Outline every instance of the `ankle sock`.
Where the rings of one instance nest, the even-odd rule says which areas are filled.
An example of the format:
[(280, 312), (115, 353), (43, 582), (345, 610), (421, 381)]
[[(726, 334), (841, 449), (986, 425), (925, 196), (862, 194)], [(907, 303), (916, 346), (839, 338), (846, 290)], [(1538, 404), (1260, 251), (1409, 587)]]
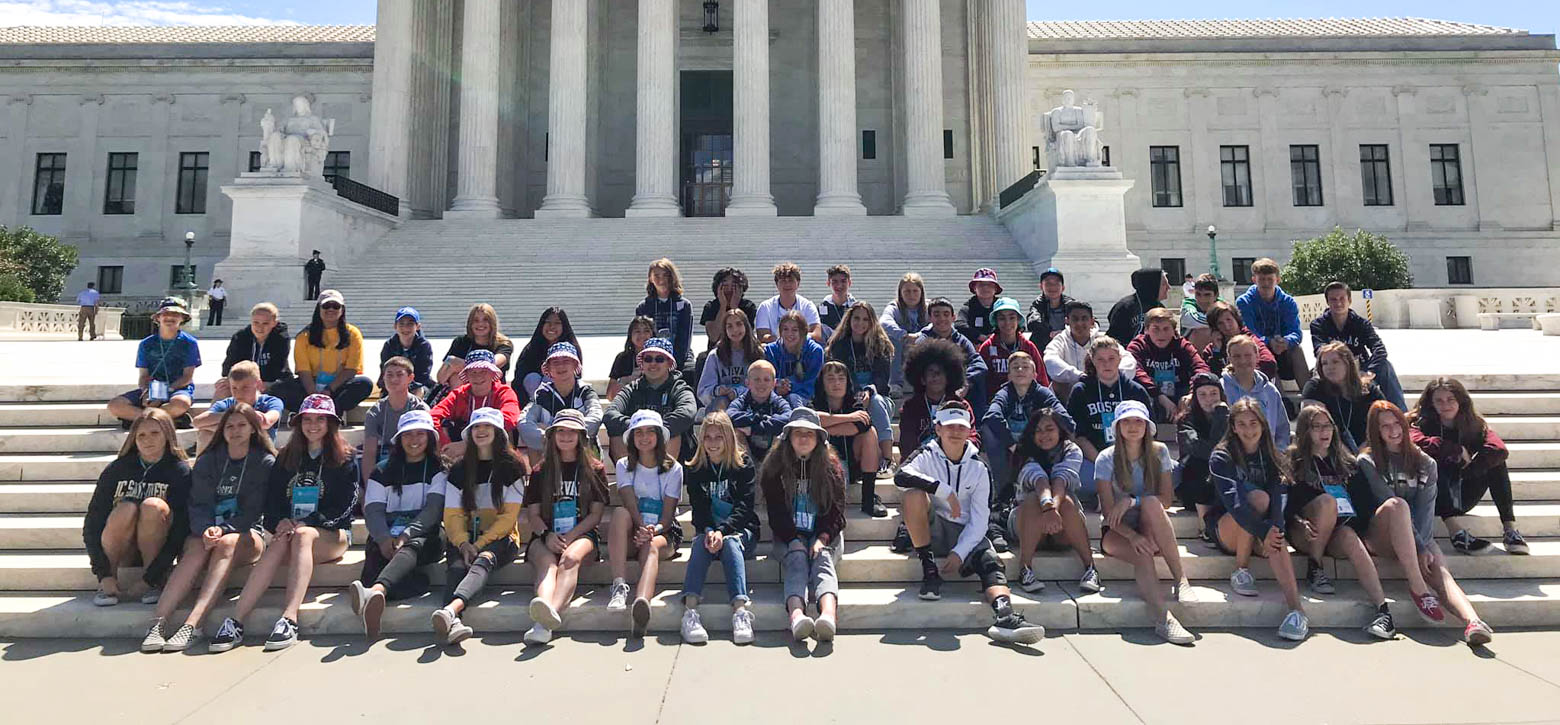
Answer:
[(937, 575), (937, 566), (929, 546), (915, 547), (923, 569), (923, 576), (927, 578)]
[(1006, 595), (999, 595), (993, 599), (991, 605), (994, 615), (998, 619), (1003, 619), (1013, 614), (1011, 606), (1010, 597)]

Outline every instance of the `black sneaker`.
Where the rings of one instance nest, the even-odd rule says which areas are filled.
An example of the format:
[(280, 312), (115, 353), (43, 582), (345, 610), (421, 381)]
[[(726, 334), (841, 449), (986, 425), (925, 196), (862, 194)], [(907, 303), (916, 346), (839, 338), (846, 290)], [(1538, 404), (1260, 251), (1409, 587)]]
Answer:
[(942, 586), (943, 581), (939, 574), (929, 572), (923, 579), (918, 596), (921, 600), (934, 601), (942, 599), (940, 591)]
[(1527, 555), (1530, 553), (1529, 546), (1520, 532), (1515, 529), (1511, 529), (1504, 532), (1503, 539), (1504, 546), (1508, 554), (1515, 555)]
[(890, 547), (892, 552), (902, 554), (906, 554), (912, 551), (914, 547), (912, 543), (905, 524), (901, 521), (897, 526), (896, 532)]
[(989, 540), (994, 550), (998, 553), (1007, 553), (1009, 550), (1009, 543), (1002, 534), (998, 533), (990, 536)]
[(870, 504), (864, 504), (862, 508), (862, 512), (874, 518), (884, 518), (888, 516), (888, 511), (880, 499), (874, 498)]
[(1013, 644), (1035, 644), (1043, 639), (1045, 632), (1044, 627), (1037, 624), (1028, 623), (1020, 613), (1010, 612), (1005, 616), (998, 618), (986, 633), (988, 637), (996, 641)]
[(1365, 632), (1380, 639), (1387, 640), (1394, 639), (1397, 633), (1392, 616), (1384, 607), (1378, 612), (1369, 625), (1365, 628)]
[(1490, 541), (1473, 536), (1465, 529), (1452, 534), (1451, 541), (1453, 547), (1457, 552), (1468, 555), (1476, 555), (1487, 553), (1492, 545)]
[(185, 413), (174, 420), (176, 429), (181, 430), (188, 430), (193, 429), (193, 418), (189, 413)]
[(215, 635), (208, 644), (208, 651), (212, 653), (226, 652), (241, 644), (244, 636), (243, 624), (234, 618), (230, 617), (224, 620)]
[(298, 626), (296, 622), (284, 617), (278, 619), (264, 645), (264, 651), (275, 651), (285, 649), (295, 644), (298, 639)]

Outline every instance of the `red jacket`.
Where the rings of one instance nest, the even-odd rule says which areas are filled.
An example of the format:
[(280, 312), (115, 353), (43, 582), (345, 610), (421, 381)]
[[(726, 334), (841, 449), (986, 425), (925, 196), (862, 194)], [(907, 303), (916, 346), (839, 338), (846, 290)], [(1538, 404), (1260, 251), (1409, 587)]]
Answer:
[(449, 428), (453, 427), (458, 432), (466, 426), (474, 409), (484, 407), (496, 408), (500, 411), (505, 422), (505, 428), (512, 438), (516, 431), (521, 415), (518, 399), (512, 387), (495, 381), (488, 396), (472, 396), (470, 384), (459, 386), (448, 393), (433, 409), (431, 413), (435, 427), (439, 430), (440, 446), (447, 444), (452, 441)]
[[(1436, 460), (1439, 473), (1459, 473), (1465, 478), (1477, 476), (1506, 463), (1509, 453), (1505, 444), (1492, 428), (1487, 426), (1482, 440), (1476, 439), (1474, 431), (1459, 431), (1459, 440), (1443, 437), (1443, 428), (1438, 418), (1432, 413), (1431, 417), (1415, 420), (1409, 429), (1410, 440)], [(1462, 461), (1462, 452), (1466, 446), (1471, 459), (1465, 466)]]
[[(1134, 356), (1137, 366), (1135, 380), (1147, 390), (1152, 400), (1162, 394), (1178, 400), (1183, 395), (1190, 392), (1191, 379), (1195, 374), (1210, 371), (1207, 364), (1184, 337), (1175, 336), (1166, 347), (1156, 347), (1146, 332), (1140, 334), (1128, 344), (1127, 351)], [(1162, 389), (1161, 380), (1171, 384), (1168, 390)]]
[(996, 342), (997, 335), (993, 334), (978, 346), (977, 352), (985, 361), (987, 365), (986, 377), (988, 394), (992, 394), (1008, 381), (1007, 357), (1016, 352), (1023, 352), (1031, 356), (1034, 361), (1037, 372), (1037, 383), (1046, 386), (1051, 384), (1044, 365), (1041, 352), (1031, 341), (1020, 334), (1016, 345), (1011, 347), (999, 346)]

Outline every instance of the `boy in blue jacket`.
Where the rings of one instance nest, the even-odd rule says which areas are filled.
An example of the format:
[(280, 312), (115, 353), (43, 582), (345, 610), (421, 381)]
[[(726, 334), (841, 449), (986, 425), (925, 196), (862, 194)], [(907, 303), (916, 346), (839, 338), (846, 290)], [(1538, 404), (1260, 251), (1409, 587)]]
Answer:
[(1302, 347), (1302, 333), (1297, 302), (1278, 285), (1281, 279), (1278, 265), (1273, 259), (1265, 258), (1256, 261), (1251, 268), (1253, 283), (1235, 302), (1244, 322), (1270, 350), (1279, 363), (1279, 375), (1282, 379), (1293, 380), (1302, 388), (1310, 376), (1309, 365)]

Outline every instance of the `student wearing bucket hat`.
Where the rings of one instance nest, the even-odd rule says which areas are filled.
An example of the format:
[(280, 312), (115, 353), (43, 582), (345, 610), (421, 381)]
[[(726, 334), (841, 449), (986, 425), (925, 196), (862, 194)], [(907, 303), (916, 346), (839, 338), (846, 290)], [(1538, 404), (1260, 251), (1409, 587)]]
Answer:
[(191, 319), (184, 302), (175, 296), (162, 299), (157, 312), (153, 316), (158, 330), (138, 343), (135, 366), (138, 372), (138, 387), (110, 400), (107, 410), (121, 421), (122, 428), (127, 430), (145, 407), (160, 407), (172, 417), (179, 428), (191, 428), (193, 423), (187, 414), (194, 397), (193, 373), (202, 363), (197, 339), (179, 327)]
[(289, 568), (281, 614), (265, 643), (266, 652), (288, 648), (297, 642), (300, 608), (316, 565), (342, 558), (349, 546), (353, 512), (359, 498), (359, 477), (355, 452), (340, 433), (341, 421), (329, 395), (317, 394), (307, 397), (289, 423), (294, 432), (278, 455), (268, 485), (265, 528), (273, 534), (268, 547), (250, 573), (231, 617), (225, 620), (212, 645), (216, 647), (242, 644), (242, 622), (246, 622), (281, 568)]
[(520, 533), (518, 529), (524, 500), (523, 486), (528, 468), (522, 456), (510, 444), (503, 415), (495, 408), (478, 408), (461, 433), (462, 454), (447, 473), (439, 474), (436, 481), (444, 493), (443, 524), (447, 540), (444, 606), (432, 613), (431, 622), (440, 643), (452, 646), (470, 637), (475, 631), (463, 622), (461, 615), (484, 588), (493, 574), (513, 562), (519, 550)]
[(637, 554), (641, 567), (632, 602), (631, 633), (637, 637), (646, 633), (660, 560), (672, 558), (683, 538), (683, 528), (676, 518), (677, 506), (682, 497), (683, 469), (668, 449), (669, 431), (657, 411), (646, 409), (635, 412), (622, 435), (629, 454), (616, 462), (616, 491), (620, 504), (613, 514), (609, 539), (609, 558), (613, 577), (608, 608), (617, 612), (629, 607), (630, 585), (625, 581), (629, 554)]
[[(994, 392), (1001, 388), (1008, 380), (1008, 357), (1015, 353), (1022, 352), (1038, 363), (1041, 359), (1040, 349), (1021, 335), (1023, 319), (1016, 300), (1003, 296), (995, 301), (991, 313), (994, 323), (993, 333), (977, 346), (977, 352), (986, 364), (985, 389)], [(1036, 367), (1036, 375), (1040, 385), (1048, 386), (1050, 382), (1043, 369)]]
[(997, 279), (996, 270), (989, 268), (980, 268), (973, 274), (968, 286), (972, 295), (958, 311), (956, 328), (977, 347), (997, 329), (992, 313), (994, 306), (1003, 289)]
[(1040, 276), (1041, 294), (1032, 301), (1026, 319), (1025, 326), (1031, 341), (1038, 349), (1044, 351), (1055, 337), (1067, 331), (1067, 307), (1074, 299), (1064, 294), (1065, 286), (1065, 279), (1062, 272), (1055, 267), (1050, 267)]
[[(837, 569), (844, 547), (846, 485), (844, 468), (827, 441), (828, 434), (814, 410), (804, 407), (795, 409), (758, 473), (758, 485), (764, 499), (773, 536), (773, 558), (781, 562), (782, 583), (791, 634), (797, 642), (813, 636), (822, 641), (833, 640), (837, 628), (839, 587)], [(816, 604), (817, 619), (808, 615), (808, 604)]]
[(573, 348), (576, 362), (581, 361), (580, 344), (567, 313), (562, 307), (552, 306), (542, 311), (531, 337), (517, 357), (513, 386), (523, 409), (534, 398), (537, 388), (549, 379), (545, 367), (559, 344), (567, 344)]
[(437, 563), (443, 556), (440, 528), (445, 504), (442, 486), (434, 483), (445, 470), (437, 454), (437, 430), (427, 409), (415, 409), (400, 415), (395, 433), (388, 439), (389, 459), (375, 467), (368, 480), (362, 515), (369, 534), (361, 576), (347, 588), (353, 610), (362, 620), (369, 640), (378, 637), (380, 619), (387, 601), (419, 596), (429, 590), (429, 581), (422, 568)]
[(547, 379), (537, 387), (530, 401), (523, 409), (519, 429), (521, 445), (529, 450), (533, 465), (540, 464), (543, 457), (543, 439), (546, 430), (560, 411), (569, 410), (580, 412), (586, 446), (594, 450), (598, 449), (597, 434), (602, 422), (603, 412), (599, 398), (591, 385), (580, 378), (581, 363), (577, 347), (570, 342), (557, 342), (550, 347), (541, 368)]
[(381, 375), (376, 385), (383, 391), (385, 387), (383, 376), (384, 364), (393, 357), (404, 357), (413, 364), (412, 394), (420, 397), (428, 393), (435, 385), (432, 377), (433, 351), (431, 344), (421, 332), (420, 314), (416, 308), (404, 305), (396, 311), (394, 319), (394, 332), (383, 344), (380, 354)]
[(1165, 507), (1173, 494), (1171, 470), (1173, 466), (1167, 446), (1155, 440), (1155, 425), (1144, 402), (1126, 399), (1113, 408), (1112, 445), (1099, 452), (1093, 468), (1102, 514), (1102, 552), (1130, 564), (1134, 570), (1139, 593), (1149, 606), (1158, 636), (1173, 644), (1191, 644), (1194, 638), (1168, 609), (1165, 596), (1159, 585), (1154, 560), (1156, 556), (1163, 559), (1173, 579), (1172, 598), (1179, 602), (1186, 602), (1191, 591), (1179, 555), (1178, 543)]
[(434, 407), (431, 414), (440, 433), (441, 454), (452, 461), (464, 454), (462, 434), (474, 417), (474, 412), (480, 409), (493, 409), (499, 412), (507, 435), (513, 436), (517, 429), (521, 412), (516, 395), (512, 387), (502, 384), (501, 372), (492, 352), (476, 348), (467, 353), (460, 376), (464, 383), (453, 389)]
[(606, 503), (610, 500), (604, 468), (587, 439), (587, 427), (584, 417), (574, 408), (558, 410), (548, 425), (543, 443), (535, 449), (541, 453), (540, 467), (526, 485), (524, 505), (531, 537), (526, 546), (526, 561), (532, 565), (535, 575), (535, 595), (528, 608), (534, 625), (525, 636), (527, 644), (544, 645), (563, 623), (562, 614), (573, 600), (581, 567), (587, 562), (599, 558), (601, 540), (596, 530), (602, 518)]
[(697, 400), (693, 389), (678, 375), (672, 342), (663, 338), (650, 338), (637, 356), (642, 370), (640, 377), (623, 386), (613, 398), (603, 415), (603, 422), (610, 437), (609, 449), (614, 460), (630, 455), (629, 441), (624, 438), (632, 420), (639, 412), (648, 410), (658, 414), (664, 427), (669, 431), (667, 450), (674, 459), (679, 459), (684, 450), (691, 450), (691, 432), (697, 412)]

